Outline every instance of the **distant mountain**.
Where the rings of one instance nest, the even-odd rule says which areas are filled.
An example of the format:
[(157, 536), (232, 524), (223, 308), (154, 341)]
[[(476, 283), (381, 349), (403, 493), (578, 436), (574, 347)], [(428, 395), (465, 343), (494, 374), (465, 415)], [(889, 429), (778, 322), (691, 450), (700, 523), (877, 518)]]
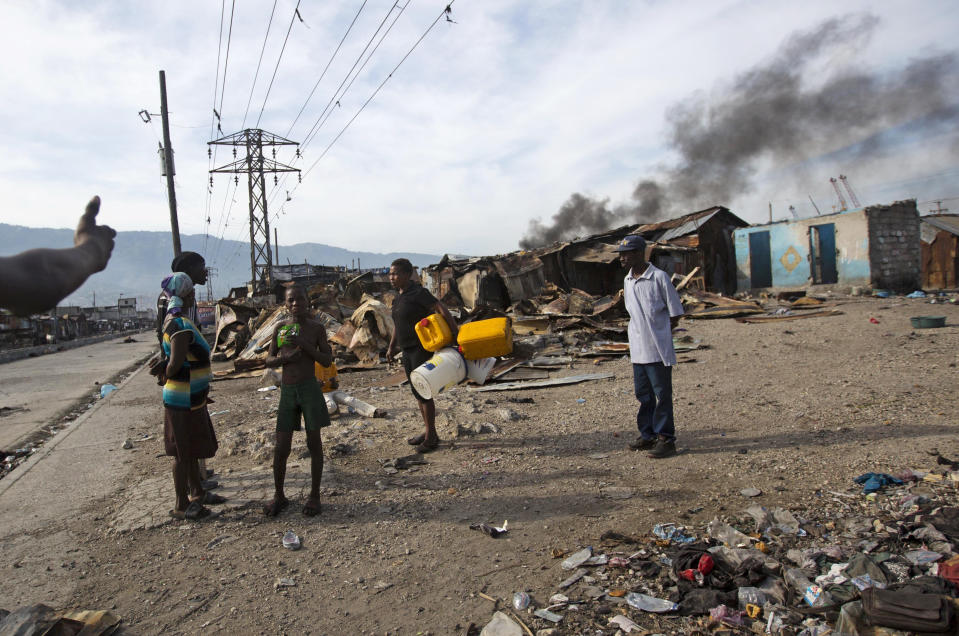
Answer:
[[(94, 304), (94, 293), (97, 305), (112, 305), (121, 297), (137, 296), (140, 307), (153, 306), (162, 278), (168, 273), (173, 254), (169, 232), (130, 231), (118, 233), (114, 250), (107, 269), (93, 276), (61, 304), (88, 306)], [(217, 269), (213, 282), (214, 294), (218, 298), (227, 294), (230, 288), (244, 284), (250, 279), (249, 243), (205, 237), (201, 235), (181, 235), (182, 250), (199, 252), (205, 256), (208, 265)], [(416, 266), (421, 267), (438, 262), (442, 256), (419, 253), (387, 253), (357, 252), (318, 243), (301, 243), (279, 247), (280, 263), (301, 263), (305, 261), (315, 265), (343, 265), (351, 267), (357, 259), (363, 268), (386, 267), (396, 258), (407, 258)], [(0, 223), (0, 256), (7, 256), (37, 247), (61, 248), (72, 246), (73, 230), (63, 229), (31, 228)], [(199, 297), (205, 299), (207, 292), (203, 289)]]

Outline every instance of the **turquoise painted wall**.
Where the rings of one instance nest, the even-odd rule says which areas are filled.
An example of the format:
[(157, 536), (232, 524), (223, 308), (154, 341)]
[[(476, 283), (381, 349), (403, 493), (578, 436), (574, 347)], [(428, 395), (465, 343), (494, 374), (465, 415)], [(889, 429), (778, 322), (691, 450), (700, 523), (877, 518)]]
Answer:
[(812, 284), (810, 257), (810, 226), (834, 223), (836, 243), (837, 284), (850, 285), (868, 285), (870, 281), (869, 248), (867, 219), (864, 210), (858, 209), (841, 213), (792, 221), (786, 221), (734, 230), (733, 235), (737, 269), (737, 290), (742, 291), (751, 289), (750, 268), (749, 235), (755, 232), (769, 232), (770, 244), (770, 255), (773, 287), (804, 287)]

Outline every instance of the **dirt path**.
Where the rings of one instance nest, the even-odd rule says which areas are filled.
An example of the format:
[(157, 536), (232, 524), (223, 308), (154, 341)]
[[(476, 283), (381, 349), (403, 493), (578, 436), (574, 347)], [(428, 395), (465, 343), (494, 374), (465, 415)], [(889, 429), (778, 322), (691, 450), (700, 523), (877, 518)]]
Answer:
[[(327, 459), (322, 517), (307, 520), (300, 513), (309, 464), (302, 435), (296, 436), (290, 471), (295, 505), (274, 521), (260, 516), (257, 503), (270, 492), (270, 443), (277, 392), (258, 392), (256, 379), (216, 382), (214, 418), (222, 450), (213, 463), (230, 502), (217, 518), (201, 523), (170, 522), (164, 515), (173, 500), (168, 465), (158, 438), (160, 415), (129, 421), (127, 437), (154, 436), (135, 445), (116, 490), (87, 503), (83, 512), (39, 532), (63, 527), (77, 554), (71, 561), (2, 563), (0, 597), (21, 603), (45, 600), (88, 608), (116, 608), (132, 633), (192, 633), (204, 628), (241, 633), (463, 634), (469, 624), (484, 625), (494, 608), (480, 593), (504, 600), (523, 589), (543, 604), (567, 575), (549, 553), (594, 544), (607, 529), (642, 537), (660, 522), (684, 523), (698, 534), (713, 517), (736, 514), (752, 502), (802, 511), (821, 506), (823, 491), (852, 491), (852, 478), (861, 473), (929, 467), (931, 450), (959, 457), (955, 396), (959, 394), (959, 308), (906, 300), (847, 299), (840, 316), (751, 325), (725, 320), (682, 323), (689, 333), (710, 347), (679, 356), (674, 383), (680, 455), (657, 462), (624, 447), (635, 436), (631, 373), (627, 360), (581, 361), (559, 374), (612, 372), (614, 379), (550, 389), (480, 393), (459, 387), (438, 399), (441, 450), (426, 457), (428, 464), (388, 473), (379, 461), (411, 453), (403, 440), (421, 427), (407, 388), (379, 388), (386, 369), (341, 375), (344, 390), (391, 413), (377, 420), (342, 414), (324, 434)], [(912, 331), (909, 315), (946, 314), (949, 327)], [(471, 522), (501, 523), (509, 520), (509, 534), (495, 540), (468, 527)], [(455, 438), (456, 426), (492, 422), (500, 432)], [(287, 528), (302, 536), (304, 549), (289, 553), (279, 543)], [(149, 408), (150, 388), (129, 394), (130, 408)], [(756, 487), (764, 494), (748, 502), (739, 491)], [(296, 586), (274, 589), (279, 578), (292, 579)], [(534, 631), (549, 624), (525, 615)]]

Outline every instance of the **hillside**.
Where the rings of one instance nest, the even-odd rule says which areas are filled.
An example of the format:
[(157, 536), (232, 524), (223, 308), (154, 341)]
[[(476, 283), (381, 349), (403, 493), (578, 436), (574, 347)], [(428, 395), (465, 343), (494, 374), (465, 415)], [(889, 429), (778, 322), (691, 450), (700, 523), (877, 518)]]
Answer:
[[(132, 231), (119, 233), (111, 260), (106, 270), (93, 276), (62, 304), (92, 305), (96, 294), (96, 304), (114, 304), (119, 296), (138, 296), (140, 305), (151, 306), (157, 294), (160, 279), (169, 271), (172, 251), (169, 232)], [(202, 235), (181, 235), (182, 249), (204, 254), (209, 265), (217, 269), (213, 282), (215, 297), (226, 295), (230, 287), (240, 285), (249, 280), (249, 244), (239, 241), (207, 239)], [(405, 257), (418, 267), (438, 262), (441, 256), (418, 253), (395, 252), (387, 253), (359, 252), (317, 243), (301, 243), (292, 245), (281, 245), (279, 251), (281, 262), (307, 262), (317, 265), (352, 265), (357, 258), (363, 267), (385, 267), (397, 258)], [(67, 247), (72, 245), (73, 230), (25, 227), (0, 223), (0, 256), (6, 256), (37, 247)], [(200, 297), (205, 298), (205, 290)]]

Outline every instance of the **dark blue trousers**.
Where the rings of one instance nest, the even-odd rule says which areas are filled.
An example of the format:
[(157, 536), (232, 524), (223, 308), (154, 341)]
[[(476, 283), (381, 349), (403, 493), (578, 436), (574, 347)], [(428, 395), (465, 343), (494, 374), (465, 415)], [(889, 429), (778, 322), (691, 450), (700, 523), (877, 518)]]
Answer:
[(637, 425), (641, 435), (645, 440), (661, 436), (672, 442), (675, 438), (672, 395), (671, 367), (665, 365), (661, 362), (646, 364), (633, 364), (634, 393), (641, 406), (637, 414)]

